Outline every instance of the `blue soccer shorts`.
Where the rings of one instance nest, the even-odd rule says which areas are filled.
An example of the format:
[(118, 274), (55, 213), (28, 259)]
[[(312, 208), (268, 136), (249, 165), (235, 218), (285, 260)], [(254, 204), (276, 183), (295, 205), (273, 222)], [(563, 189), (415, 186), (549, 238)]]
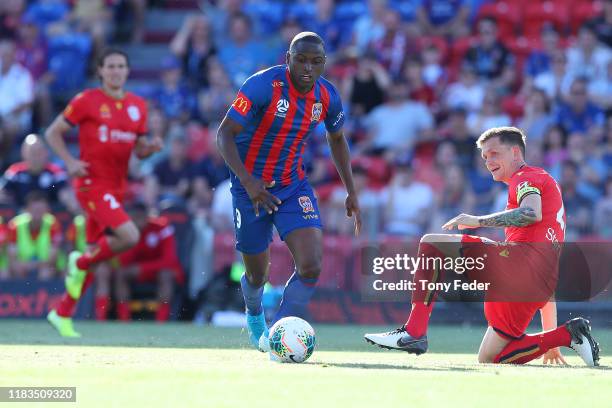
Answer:
[(247, 194), (233, 194), (234, 221), (236, 241), (236, 249), (242, 253), (251, 254), (257, 254), (266, 250), (272, 240), (273, 234), (273, 226), (275, 226), (282, 240), (291, 232), (297, 229), (313, 227), (322, 228), (321, 218), (317, 202), (312, 188), (305, 179), (286, 187), (270, 189), (271, 193), (280, 199), (282, 203), (278, 207), (278, 211), (270, 214), (260, 207), (259, 216), (255, 215), (253, 205)]

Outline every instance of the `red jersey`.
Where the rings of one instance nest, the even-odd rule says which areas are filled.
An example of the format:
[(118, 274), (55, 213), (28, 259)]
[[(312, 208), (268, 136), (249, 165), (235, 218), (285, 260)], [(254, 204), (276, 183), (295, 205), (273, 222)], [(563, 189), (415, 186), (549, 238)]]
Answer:
[(122, 99), (117, 99), (110, 96), (100, 88), (84, 90), (73, 98), (64, 111), (64, 118), (71, 124), (79, 127), (80, 159), (88, 163), (88, 176), (76, 180), (76, 186), (100, 185), (107, 187), (123, 189), (127, 181), (128, 163), (137, 138), (147, 132), (147, 108), (145, 100), (127, 91)]
[(166, 217), (150, 217), (146, 226), (142, 229), (140, 239), (136, 246), (123, 253), (119, 256), (121, 265), (126, 265), (137, 264), (142, 272), (146, 274), (152, 273), (165, 268), (170, 268), (174, 270), (178, 281), (182, 283), (183, 275), (176, 250), (176, 243), (174, 235), (174, 229)]
[(0, 247), (7, 243), (8, 239), (8, 237), (7, 230), (2, 218), (0, 216)]
[(537, 194), (541, 196), (542, 208), (542, 220), (526, 227), (505, 227), (506, 242), (514, 242), (559, 243), (564, 241), (566, 220), (560, 187), (554, 179), (543, 169), (536, 167), (524, 166), (512, 175), (508, 188), (508, 199), (506, 209), (514, 209), (519, 207), (522, 200), (530, 194)]

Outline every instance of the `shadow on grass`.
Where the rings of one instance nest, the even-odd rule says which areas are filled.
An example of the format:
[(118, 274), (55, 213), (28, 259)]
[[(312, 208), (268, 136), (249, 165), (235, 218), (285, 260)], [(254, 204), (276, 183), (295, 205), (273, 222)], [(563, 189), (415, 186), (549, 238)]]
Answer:
[(342, 368), (373, 369), (396, 370), (425, 371), (435, 371), (458, 372), (471, 372), (480, 370), (476, 367), (452, 367), (454, 366), (445, 367), (425, 366), (421, 367), (410, 365), (398, 365), (379, 363), (344, 363), (322, 362), (310, 363), (323, 368), (327, 367)]

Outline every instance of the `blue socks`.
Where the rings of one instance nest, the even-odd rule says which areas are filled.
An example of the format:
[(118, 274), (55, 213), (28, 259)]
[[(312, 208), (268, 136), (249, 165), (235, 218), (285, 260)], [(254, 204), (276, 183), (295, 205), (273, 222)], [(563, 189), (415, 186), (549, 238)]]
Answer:
[(262, 305), (262, 301), (264, 286), (259, 287), (255, 287), (247, 281), (246, 274), (243, 274), (240, 280), (243, 295), (246, 307), (247, 313), (252, 316), (256, 316), (262, 313), (263, 310)]
[(294, 272), (286, 284), (279, 309), (275, 317), (274, 323), (282, 318), (289, 316), (305, 317), (307, 306), (316, 288), (317, 278), (312, 278), (312, 279), (300, 277), (298, 273)]

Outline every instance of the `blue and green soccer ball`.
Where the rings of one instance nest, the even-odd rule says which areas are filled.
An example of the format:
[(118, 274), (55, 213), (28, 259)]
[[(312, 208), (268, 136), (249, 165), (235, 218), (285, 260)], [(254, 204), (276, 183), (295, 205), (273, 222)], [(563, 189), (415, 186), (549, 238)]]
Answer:
[(312, 354), (314, 350), (316, 342), (315, 333), (311, 325), (303, 319), (296, 317), (285, 317), (274, 324), (270, 329), (269, 337), (270, 347), (270, 351), (275, 360), (280, 362), (297, 363), (301, 363), (307, 360)]

